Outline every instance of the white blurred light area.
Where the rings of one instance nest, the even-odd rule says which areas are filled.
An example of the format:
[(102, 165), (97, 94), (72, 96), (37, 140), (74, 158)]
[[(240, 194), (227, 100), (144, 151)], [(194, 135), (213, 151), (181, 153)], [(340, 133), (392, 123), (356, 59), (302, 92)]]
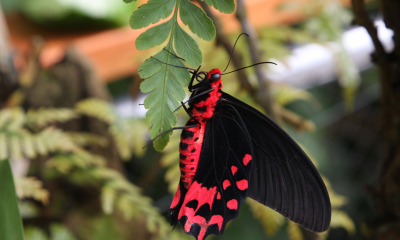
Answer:
[[(325, 83), (336, 79), (336, 70), (332, 51), (321, 45), (312, 43), (294, 49), (291, 55), (286, 58), (284, 62), (274, 60), (278, 65), (269, 68), (268, 78), (275, 82), (279, 82), (302, 88), (309, 88), (313, 86)], [(370, 68), (372, 65), (370, 54), (374, 51), (374, 45), (367, 31), (362, 27), (355, 27), (343, 33), (342, 41), (345, 48), (348, 52), (358, 70), (361, 71)], [(387, 52), (392, 51), (394, 46), (392, 39), (393, 34), (392, 30), (386, 28), (384, 22), (380, 20), (375, 22), (378, 32), (378, 36), (385, 48)]]
[[(271, 81), (292, 85), (292, 86), (305, 89), (332, 81), (336, 79), (336, 71), (333, 54), (328, 48), (318, 44), (311, 43), (295, 48), (290, 55), (282, 62), (272, 59), (268, 60), (278, 63), (267, 70), (268, 77)], [(373, 64), (371, 61), (371, 54), (374, 50), (374, 45), (367, 31), (362, 27), (355, 27), (343, 33), (342, 40), (345, 48), (348, 52), (358, 70), (361, 71), (370, 68)], [(134, 101), (128, 97), (117, 98), (114, 102), (119, 114), (124, 117), (145, 117), (146, 110), (143, 105), (138, 105), (144, 102), (145, 95), (143, 95)], [(378, 32), (378, 36), (387, 52), (392, 51), (394, 46), (392, 38), (393, 34), (392, 30), (386, 28), (384, 22), (380, 20), (375, 22)]]

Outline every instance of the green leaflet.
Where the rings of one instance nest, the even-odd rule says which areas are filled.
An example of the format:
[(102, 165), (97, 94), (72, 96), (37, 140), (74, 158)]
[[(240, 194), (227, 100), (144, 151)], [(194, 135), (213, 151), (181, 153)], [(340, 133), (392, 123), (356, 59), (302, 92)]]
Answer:
[(152, 48), (163, 43), (168, 37), (171, 31), (172, 23), (173, 25), (173, 20), (170, 20), (166, 22), (151, 28), (147, 30), (139, 36), (136, 40), (136, 46), (138, 50), (146, 50), (150, 48)]
[(199, 66), (202, 62), (202, 56), (201, 51), (196, 41), (187, 33), (176, 23), (174, 34), (174, 44), (175, 48), (179, 55), (183, 57), (191, 66)]
[[(199, 37), (208, 41), (212, 40), (216, 36), (216, 31), (212, 21), (201, 9), (189, 0), (150, 0), (137, 9), (132, 15), (130, 20), (130, 24), (133, 29), (139, 29), (148, 26), (168, 17), (173, 13), (173, 16), (166, 22), (148, 29), (137, 38), (136, 43), (137, 50), (145, 50), (161, 44), (170, 37), (166, 48), (168, 51), (163, 50), (155, 55), (154, 57), (162, 62), (178, 66), (184, 66), (180, 59), (172, 54), (178, 53), (190, 66), (196, 67), (202, 64), (202, 54), (198, 44), (178, 23), (178, 12), (183, 23), (188, 26), (191, 31)], [(190, 75), (187, 70), (167, 65), (151, 58), (142, 64), (139, 69), (139, 74), (141, 78), (145, 80), (140, 86), (142, 93), (150, 93), (146, 98), (144, 102), (145, 107), (148, 111), (146, 117), (149, 121), (149, 128), (152, 139), (176, 125), (177, 119), (173, 111), (179, 106), (179, 102), (183, 100), (185, 96), (183, 87), (187, 86), (190, 79)], [(234, 0), (205, 0), (208, 4), (213, 6), (218, 10), (225, 13), (232, 13), (235, 8)], [(156, 150), (161, 151), (166, 145), (169, 140), (171, 133), (166, 133), (155, 140), (153, 144)]]
[(19, 212), (13, 177), (10, 165), (8, 160), (0, 160), (0, 224), (0, 240), (23, 240), (22, 223), (21, 218)]
[(122, 0), (126, 3), (130, 3), (134, 1), (136, 2), (138, 0)]
[(233, 13), (235, 9), (235, 4), (234, 0), (205, 0), (208, 5), (212, 6), (218, 10), (219, 11), (223, 13), (228, 13), (226, 14)]
[(180, 4), (180, 18), (184, 24), (189, 26), (189, 29), (199, 37), (205, 40), (210, 41), (215, 37), (216, 31), (212, 21), (205, 13), (204, 11), (197, 6), (191, 2), (187, 0), (182, 0)]
[(141, 5), (136, 11), (134, 11), (130, 19), (130, 24), (131, 28), (135, 29), (139, 29), (147, 26), (153, 23), (155, 23), (170, 16), (175, 6), (176, 0), (150, 0), (145, 4)]
[[(187, 70), (163, 64), (152, 58), (150, 58), (141, 65), (139, 69), (139, 76), (146, 80), (140, 84), (140, 88), (143, 93), (147, 93), (151, 92), (146, 98), (144, 102), (145, 109), (149, 109), (145, 116), (149, 122), (149, 128), (152, 140), (158, 135), (170, 129), (178, 121), (173, 111), (179, 106), (179, 102), (184, 100), (185, 92), (183, 88), (187, 86), (190, 79), (190, 76)], [(173, 65), (184, 66), (181, 61), (181, 60), (164, 50), (162, 50), (153, 57), (159, 60)], [(159, 136), (153, 143), (154, 147), (157, 151), (161, 151), (166, 145), (172, 132)], [(170, 44), (166, 47), (170, 52), (175, 54)]]

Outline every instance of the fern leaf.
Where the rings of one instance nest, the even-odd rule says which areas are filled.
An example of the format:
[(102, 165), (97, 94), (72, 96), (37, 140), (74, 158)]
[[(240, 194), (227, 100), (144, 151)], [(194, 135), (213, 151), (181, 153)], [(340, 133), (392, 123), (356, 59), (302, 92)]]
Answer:
[(74, 166), (69, 156), (63, 154), (59, 154), (55, 156), (46, 161), (46, 167), (50, 168), (54, 168), (63, 174), (67, 174), (72, 171), (72, 170)]
[(51, 123), (58, 122), (65, 122), (76, 118), (79, 117), (75, 110), (71, 109), (63, 108), (40, 108), (42, 109), (35, 110), (31, 109), (27, 112), (25, 122), (26, 125), (31, 126), (40, 127), (44, 127), (49, 124)]
[(9, 136), (10, 154), (12, 159), (17, 160), (21, 158), (22, 156), (22, 151), (19, 139), (17, 136), (12, 135), (10, 136)]
[(23, 125), (25, 120), (25, 115), (23, 110), (22, 109), (22, 108), (17, 107), (11, 109), (11, 117), (7, 123), (7, 127), (6, 125), (8, 131), (16, 131), (22, 128)]
[(15, 178), (16, 192), (18, 197), (22, 199), (25, 198), (32, 198), (38, 201), (40, 201), (44, 204), (48, 204), (49, 198), (49, 192), (45, 189), (43, 187), (43, 183), (39, 180), (33, 177), (29, 177), (25, 178)]
[(106, 185), (101, 190), (101, 200), (103, 212), (106, 214), (112, 214), (113, 212), (114, 204), (116, 196), (116, 192), (115, 189)]
[(37, 135), (39, 136), (36, 136), (34, 140), (35, 148), (38, 154), (42, 156), (46, 156), (48, 152), (48, 151), (45, 144), (45, 140), (41, 135)]
[(117, 117), (117, 115), (112, 105), (106, 101), (94, 98), (90, 98), (81, 101), (76, 104), (76, 106), (75, 106), (79, 113), (92, 117), (97, 118), (107, 123), (111, 124), (116, 121)]
[[(166, 18), (173, 13), (172, 18), (166, 22), (155, 26), (149, 29), (143, 33), (137, 38), (136, 45), (138, 49), (149, 49), (164, 42), (169, 36), (169, 40), (166, 46), (167, 51), (163, 50), (154, 56), (155, 59), (150, 59), (146, 61), (140, 66), (139, 71), (140, 77), (145, 80), (141, 85), (140, 88), (143, 93), (150, 93), (145, 100), (144, 106), (148, 109), (146, 116), (149, 122), (149, 127), (151, 139), (166, 131), (176, 124), (177, 119), (173, 112), (178, 107), (180, 102), (184, 99), (185, 93), (183, 88), (187, 86), (190, 79), (188, 71), (183, 69), (164, 64), (159, 61), (176, 66), (184, 66), (180, 59), (174, 56), (177, 53), (186, 60), (188, 64), (195, 67), (200, 65), (202, 61), (202, 54), (198, 45), (192, 37), (182, 28), (178, 25), (178, 8), (180, 17), (183, 23), (189, 26), (190, 30), (201, 38), (210, 41), (215, 37), (215, 28), (212, 22), (200, 8), (187, 0), (165, 0), (161, 1), (151, 0), (134, 12), (130, 20), (131, 27), (134, 29), (139, 29)], [(158, 151), (162, 151), (168, 142), (171, 133), (166, 133), (156, 139), (153, 143), (154, 148)], [(222, 4), (215, 2), (209, 2), (226, 12), (234, 9), (234, 0), (223, 0)]]
[(22, 148), (23, 152), (26, 157), (30, 159), (34, 159), (37, 155), (35, 148), (34, 139), (30, 133), (24, 133), (21, 140)]
[(109, 124), (109, 130), (116, 144), (117, 149), (119, 154), (123, 160), (127, 160), (131, 157), (133, 148), (134, 150), (138, 144), (142, 147), (144, 146), (142, 138), (136, 139), (131, 138), (137, 133), (141, 131), (143, 132), (143, 128), (137, 129), (138, 127), (131, 124), (141, 126), (136, 120), (126, 119), (120, 118), (115, 111), (113, 106), (109, 103), (105, 101), (97, 99), (88, 99), (80, 102), (76, 105), (76, 107), (80, 113), (86, 115), (97, 118)]
[(102, 147), (106, 147), (109, 144), (107, 139), (99, 135), (94, 134), (90, 133), (78, 132), (66, 132), (67, 135), (74, 143), (75, 144), (79, 146), (98, 145)]
[(124, 123), (120, 124), (114, 124), (110, 126), (110, 132), (114, 138), (119, 154), (123, 160), (128, 160), (130, 157), (132, 153), (131, 152), (130, 144), (128, 139), (125, 135), (124, 126), (120, 126), (125, 124), (122, 124)]
[(218, 10), (219, 11), (223, 13), (233, 13), (235, 9), (235, 4), (234, 0), (205, 0), (208, 5), (212, 6)]
[(0, 111), (0, 129), (5, 128), (5, 127), (10, 120), (11, 120), (12, 116), (12, 109), (4, 109)]
[[(187, 70), (166, 65), (161, 63), (154, 59), (149, 59), (142, 64), (139, 69), (141, 78), (146, 79), (141, 83), (140, 88), (143, 93), (150, 93), (146, 98), (144, 102), (145, 109), (149, 109), (145, 116), (149, 122), (149, 128), (152, 140), (158, 135), (170, 129), (177, 121), (177, 119), (173, 112), (179, 105), (177, 101), (183, 101), (185, 94), (183, 87), (188, 85), (188, 81), (190, 80), (190, 76)], [(183, 66), (182, 62), (177, 58), (166, 51), (162, 50), (153, 57), (167, 63), (178, 66)], [(169, 140), (171, 133), (166, 133), (156, 139), (153, 143), (154, 147), (157, 151), (161, 151), (166, 145)], [(167, 47), (170, 52), (174, 52), (171, 46)]]

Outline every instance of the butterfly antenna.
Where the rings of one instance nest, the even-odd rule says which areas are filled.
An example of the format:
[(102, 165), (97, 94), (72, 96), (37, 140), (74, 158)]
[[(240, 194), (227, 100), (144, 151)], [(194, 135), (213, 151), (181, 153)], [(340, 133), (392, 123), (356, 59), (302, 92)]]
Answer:
[(245, 67), (238, 69), (235, 70), (227, 73), (221, 74), (224, 75), (229, 74), (237, 71), (251, 67), (262, 64), (272, 64), (277, 65), (276, 63), (272, 62), (262, 62), (258, 63)]
[(228, 67), (232, 58), (235, 47), (239, 39), (242, 35), (246, 35), (248, 37), (250, 36), (245, 33), (241, 33), (238, 37), (235, 43), (231, 53), (229, 61), (226, 67), (223, 72), (225, 72), (225, 71)]
[(164, 62), (158, 59), (153, 57), (153, 56), (150, 57), (164, 64), (175, 67), (180, 68), (186, 69), (194, 71), (196, 71), (196, 69), (192, 68), (179, 66), (167, 63)]

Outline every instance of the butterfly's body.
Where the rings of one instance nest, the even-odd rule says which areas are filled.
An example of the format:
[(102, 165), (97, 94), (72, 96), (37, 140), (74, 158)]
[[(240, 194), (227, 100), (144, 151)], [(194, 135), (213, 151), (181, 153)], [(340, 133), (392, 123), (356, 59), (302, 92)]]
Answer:
[[(264, 115), (253, 108), (222, 91), (221, 71), (216, 68), (207, 73), (194, 71), (189, 87), (192, 94), (189, 100), (189, 108), (184, 107), (190, 117), (181, 135), (180, 152), (180, 160), (181, 179), (176, 193), (172, 202), (168, 216), (171, 224), (175, 225), (180, 222), (186, 233), (192, 235), (198, 240), (202, 240), (209, 234), (222, 234), (227, 222), (238, 216), (240, 206), (246, 197), (250, 197), (280, 213), (291, 220), (311, 231), (320, 232), (324, 231), (329, 227), (331, 206), (326, 188), (320, 176), (310, 160), (297, 144), (277, 125)], [(206, 75), (199, 83), (193, 86), (193, 80), (201, 74)]]
[[(214, 89), (214, 90), (197, 99), (190, 103), (190, 107), (187, 111), (191, 114), (193, 118), (189, 119), (185, 126), (198, 125), (197, 127), (189, 128), (183, 130), (181, 136), (181, 141), (179, 150), (180, 152), (180, 162), (181, 178), (186, 189), (190, 187), (195, 173), (196, 173), (198, 163), (203, 143), (204, 136), (207, 120), (211, 118), (213, 115), (217, 101), (219, 101), (221, 94), (222, 82), (219, 80), (212, 83), (210, 87)], [(216, 69), (209, 72), (222, 74), (220, 70)]]

